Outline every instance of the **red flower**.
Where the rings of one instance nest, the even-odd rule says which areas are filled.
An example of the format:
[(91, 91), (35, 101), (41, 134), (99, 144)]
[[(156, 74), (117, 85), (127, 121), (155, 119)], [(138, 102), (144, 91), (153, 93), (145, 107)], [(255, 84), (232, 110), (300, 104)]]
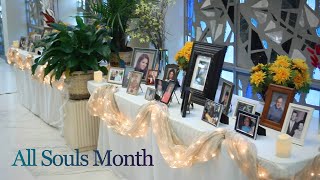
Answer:
[(44, 19), (47, 25), (50, 26), (51, 23), (55, 23), (55, 21), (54, 17), (50, 15), (48, 11), (46, 10), (45, 14), (44, 12), (41, 12), (41, 13), (45, 18)]
[(314, 49), (308, 47), (307, 49), (311, 55), (310, 56), (311, 60), (311, 64), (316, 68), (319, 68), (320, 70), (320, 63), (319, 59), (317, 55), (320, 55), (320, 44), (316, 44), (318, 45), (315, 45)]

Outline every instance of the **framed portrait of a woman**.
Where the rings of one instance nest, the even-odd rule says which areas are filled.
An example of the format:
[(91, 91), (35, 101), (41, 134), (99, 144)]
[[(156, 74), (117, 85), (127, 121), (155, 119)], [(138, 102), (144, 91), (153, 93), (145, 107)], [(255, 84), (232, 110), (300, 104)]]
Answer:
[(166, 65), (164, 74), (163, 79), (163, 80), (168, 81), (176, 81), (179, 70), (179, 66), (175, 64), (170, 64)]
[(154, 69), (154, 67), (156, 60), (157, 55), (157, 51), (158, 50), (154, 49), (135, 48), (134, 48), (132, 57), (131, 66), (134, 67), (134, 71), (137, 71), (143, 73), (143, 75), (142, 79), (145, 80), (147, 76), (147, 73), (149, 69)]

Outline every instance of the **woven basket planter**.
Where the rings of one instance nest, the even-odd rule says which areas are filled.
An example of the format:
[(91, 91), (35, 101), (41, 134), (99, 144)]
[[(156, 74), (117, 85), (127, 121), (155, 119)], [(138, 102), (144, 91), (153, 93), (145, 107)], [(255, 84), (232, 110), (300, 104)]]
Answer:
[(77, 72), (73, 72), (66, 81), (68, 85), (69, 99), (74, 100), (80, 100), (87, 99), (91, 96), (90, 95), (87, 89), (87, 81), (92, 80), (93, 80), (93, 71), (88, 71), (90, 72), (85, 73), (81, 71), (75, 71)]

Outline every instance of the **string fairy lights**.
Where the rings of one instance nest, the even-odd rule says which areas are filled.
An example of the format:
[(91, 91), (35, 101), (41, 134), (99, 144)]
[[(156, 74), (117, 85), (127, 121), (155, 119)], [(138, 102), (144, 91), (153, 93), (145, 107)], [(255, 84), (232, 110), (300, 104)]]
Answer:
[[(96, 89), (88, 101), (87, 108), (91, 115), (100, 117), (112, 130), (122, 135), (134, 138), (146, 136), (150, 125), (154, 134), (161, 154), (171, 168), (180, 168), (189, 167), (198, 162), (205, 162), (216, 157), (221, 150), (222, 143), (224, 143), (231, 159), (235, 161), (244, 174), (250, 179), (274, 179), (273, 174), (267, 171), (259, 162), (257, 156), (257, 151), (255, 145), (238, 134), (232, 131), (220, 128), (212, 132), (205, 133), (188, 146), (182, 143), (172, 128), (169, 121), (168, 107), (164, 104), (156, 101), (152, 101), (142, 106), (139, 111), (134, 121), (131, 120), (121, 113), (115, 100), (114, 93), (118, 90), (116, 86), (108, 85)], [(300, 172), (296, 176), (304, 179), (316, 176), (316, 172), (320, 172), (320, 155), (314, 159), (314, 162), (308, 165)], [(281, 179), (292, 179), (290, 177)]]
[[(30, 71), (32, 66), (34, 62), (34, 57), (32, 54), (28, 54), (25, 58), (19, 52), (19, 51), (14, 48), (9, 48), (7, 55), (7, 60), (8, 64), (13, 65), (17, 68), (23, 71), (26, 70)], [(39, 66), (37, 68), (34, 75), (33, 74), (32, 78), (44, 84), (49, 84), (61, 91), (64, 90), (65, 86), (65, 81), (66, 77), (64, 73), (63, 74), (59, 80), (56, 80), (52, 70), (48, 75), (44, 76), (44, 71), (47, 65), (46, 63), (45, 65)]]

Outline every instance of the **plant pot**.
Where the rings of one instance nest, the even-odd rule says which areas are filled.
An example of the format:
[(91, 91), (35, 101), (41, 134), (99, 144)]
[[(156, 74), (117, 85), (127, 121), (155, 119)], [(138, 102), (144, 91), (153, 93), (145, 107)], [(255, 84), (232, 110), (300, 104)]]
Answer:
[(87, 99), (91, 96), (90, 95), (87, 88), (87, 81), (92, 80), (93, 80), (93, 71), (88, 71), (90, 72), (85, 73), (81, 71), (78, 71), (71, 73), (68, 79), (66, 79), (69, 95), (69, 99), (74, 100), (80, 100)]

